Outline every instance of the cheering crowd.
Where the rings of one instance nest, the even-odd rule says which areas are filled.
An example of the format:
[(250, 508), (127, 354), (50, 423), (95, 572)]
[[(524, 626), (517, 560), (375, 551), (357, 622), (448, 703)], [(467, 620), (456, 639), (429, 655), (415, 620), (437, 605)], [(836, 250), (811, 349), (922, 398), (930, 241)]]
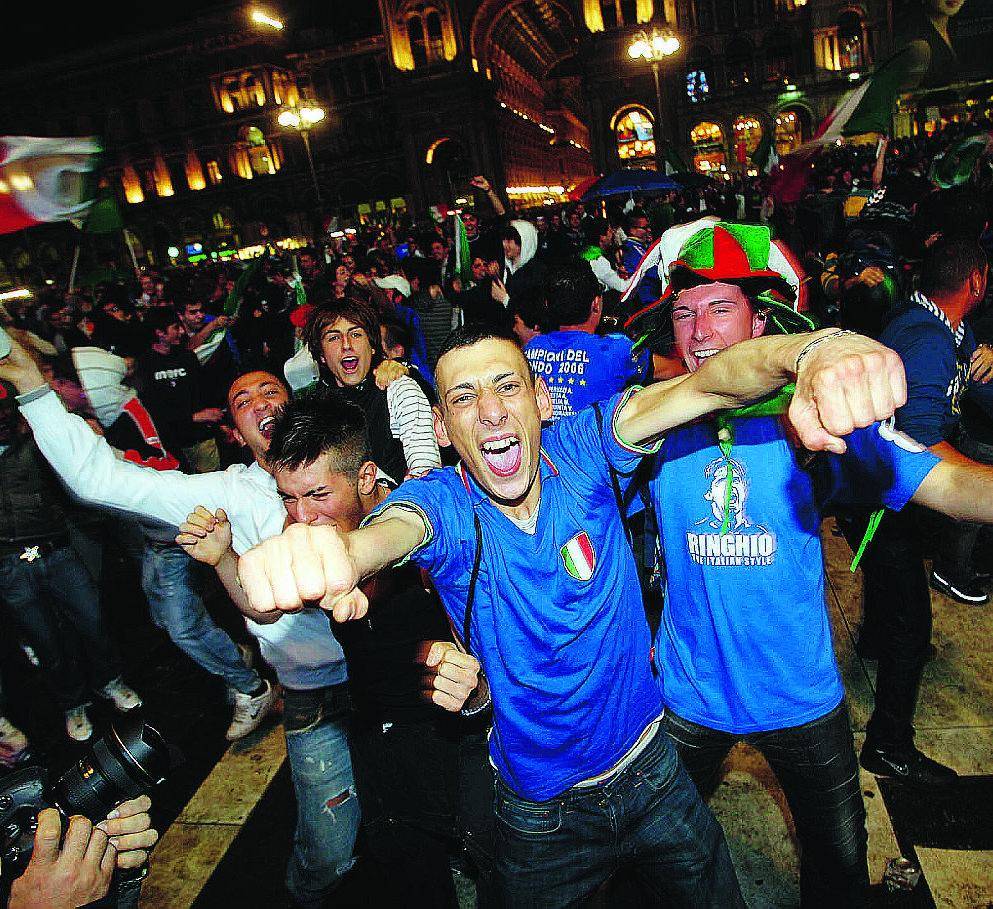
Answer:
[[(799, 841), (802, 906), (868, 906), (870, 883), (860, 769), (922, 788), (951, 784), (957, 774), (915, 747), (913, 717), (931, 642), (931, 586), (968, 605), (988, 601), (985, 527), (993, 517), (993, 348), (993, 324), (985, 312), (993, 185), (988, 143), (973, 158), (959, 151), (970, 133), (955, 125), (944, 133), (876, 148), (840, 147), (818, 159), (809, 189), (797, 203), (777, 203), (764, 178), (707, 181), (665, 194), (511, 213), (485, 177), (474, 177), (475, 206), (443, 220), (366, 226), (291, 254), (272, 249), (251, 262), (152, 271), (83, 292), (51, 289), (5, 306), (12, 351), (0, 364), (0, 614), (8, 635), (36, 666), (72, 740), (93, 736), (88, 704), (100, 697), (124, 714), (143, 707), (128, 680), (98, 592), (105, 546), (138, 564), (150, 617), (193, 662), (223, 681), (233, 711), (227, 739), (240, 740), (281, 709), (298, 816), (285, 887), (296, 906), (320, 907), (358, 860), (373, 864), (397, 904), (457, 906), (451, 862), (468, 862), (480, 905), (576, 905), (626, 867), (652, 905), (743, 906), (724, 833), (706, 804), (731, 747), (744, 740), (766, 757), (786, 797)], [(833, 517), (860, 560), (865, 595), (858, 651), (878, 663), (874, 709), (857, 755), (825, 608), (821, 521)], [(217, 582), (257, 643), (262, 663), (206, 609), (204, 584)], [(0, 761), (17, 767), (30, 749), (26, 735), (0, 718)]]

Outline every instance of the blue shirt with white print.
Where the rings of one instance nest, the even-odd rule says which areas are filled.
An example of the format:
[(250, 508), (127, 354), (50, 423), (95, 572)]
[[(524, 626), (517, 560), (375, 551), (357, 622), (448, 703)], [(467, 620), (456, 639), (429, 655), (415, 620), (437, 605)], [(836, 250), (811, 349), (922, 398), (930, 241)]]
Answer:
[[(739, 735), (785, 728), (816, 720), (841, 703), (843, 691), (833, 651), (830, 624), (825, 603), (825, 576), (819, 531), (821, 519), (810, 474), (799, 467), (793, 447), (777, 417), (735, 419), (731, 464), (733, 477), (729, 529), (722, 535), (729, 463), (718, 447), (714, 423), (701, 423), (669, 432), (649, 486), (660, 522), (667, 574), (667, 596), (656, 645), (656, 660), (665, 707), (693, 723)], [(875, 425), (846, 436), (848, 448), (844, 456), (825, 455), (827, 496), (853, 504), (883, 504), (897, 511), (908, 501), (939, 458), (894, 431)]]
[(613, 416), (627, 396), (618, 394), (603, 405), (603, 428), (591, 409), (542, 431), (541, 492), (535, 534), (527, 534), (497, 509), (477, 483), (463, 469), (444, 468), (402, 484), (373, 514), (394, 506), (409, 508), (424, 517), (428, 530), (424, 544), (411, 555), (414, 561), (429, 571), (455, 628), (462, 630), (476, 545), (473, 513), (480, 519), (482, 555), (472, 614), (471, 649), (483, 664), (492, 692), (494, 715), (489, 754), (501, 778), (514, 792), (532, 801), (554, 798), (576, 783), (610, 770), (661, 712), (661, 698), (651, 668), (650, 639), (635, 567), (611, 485), (607, 461), (619, 472), (623, 486), (647, 450), (628, 447), (612, 432)]
[(523, 351), (535, 375), (545, 380), (549, 390), (553, 407), (553, 420), (573, 416), (596, 401), (602, 401), (632, 384), (641, 384), (652, 377), (652, 357), (647, 347), (637, 354), (632, 353), (633, 341), (621, 334), (598, 335), (576, 330), (553, 332), (537, 336), (527, 343)]

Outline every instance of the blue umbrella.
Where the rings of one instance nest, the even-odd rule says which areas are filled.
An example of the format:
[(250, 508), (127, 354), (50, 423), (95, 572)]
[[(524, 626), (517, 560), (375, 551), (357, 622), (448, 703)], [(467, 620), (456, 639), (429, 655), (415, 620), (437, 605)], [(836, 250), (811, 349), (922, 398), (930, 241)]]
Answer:
[(639, 168), (625, 168), (605, 176), (591, 186), (583, 195), (582, 201), (586, 201), (618, 194), (627, 194), (637, 192), (656, 192), (683, 189), (682, 185), (671, 177), (658, 171)]

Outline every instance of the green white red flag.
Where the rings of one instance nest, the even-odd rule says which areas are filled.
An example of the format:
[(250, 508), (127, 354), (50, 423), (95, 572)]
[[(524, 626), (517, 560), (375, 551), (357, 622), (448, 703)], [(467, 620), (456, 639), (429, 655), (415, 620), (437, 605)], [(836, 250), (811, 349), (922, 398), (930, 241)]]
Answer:
[(454, 215), (454, 246), (455, 262), (454, 273), (465, 283), (471, 281), (471, 258), (470, 246), (465, 226), (457, 211)]
[(908, 46), (894, 54), (882, 63), (859, 85), (845, 95), (818, 128), (813, 139), (782, 159), (771, 171), (770, 191), (778, 203), (792, 203), (800, 199), (809, 181), (811, 171), (822, 150), (832, 144), (839, 144), (843, 138), (871, 133), (877, 133), (888, 136), (892, 130), (892, 119), (897, 97), (902, 93), (911, 90), (920, 77), (917, 50)]
[(6, 136), (0, 138), (0, 234), (13, 232), (42, 223), (62, 221), (81, 217), (89, 208), (93, 195), (93, 182), (87, 177), (96, 169), (101, 149), (99, 140), (94, 137), (60, 138)]

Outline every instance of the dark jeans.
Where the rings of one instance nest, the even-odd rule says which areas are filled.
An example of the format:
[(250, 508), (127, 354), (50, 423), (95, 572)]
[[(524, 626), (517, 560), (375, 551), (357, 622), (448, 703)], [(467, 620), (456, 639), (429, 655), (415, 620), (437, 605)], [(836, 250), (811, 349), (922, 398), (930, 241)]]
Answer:
[(45, 680), (62, 711), (86, 703), (88, 685), (99, 689), (120, 675), (121, 663), (100, 609), (99, 596), (92, 578), (73, 549), (66, 545), (31, 561), (21, 559), (17, 553), (0, 557), (0, 598), (11, 623), (33, 649), (40, 663)]
[(628, 766), (603, 783), (589, 787), (574, 787), (554, 799), (538, 803), (518, 797), (498, 778), (495, 795), (497, 862), (497, 883), (504, 905), (516, 907), (576, 907), (620, 869), (629, 865), (644, 892), (646, 904), (670, 907), (712, 907), (722, 909), (744, 906), (723, 832), (690, 780), (669, 737), (659, 729), (643, 752)]
[(382, 880), (395, 905), (458, 907), (450, 866), (450, 856), (458, 850), (461, 836), (480, 873), (478, 887), (484, 902), (489, 885), (492, 778), (483, 741), (463, 736), (461, 719), (442, 715), (436, 722), (369, 722), (356, 714), (351, 725), (349, 738), (362, 813), (362, 822), (371, 856), (381, 868)]
[[(872, 541), (866, 549), (861, 562), (863, 577), (863, 623), (861, 634), (877, 643), (879, 650), (874, 709), (867, 725), (867, 744), (896, 750), (912, 747), (914, 737), (913, 720), (923, 669), (927, 660), (932, 630), (932, 611), (929, 584), (924, 562), (926, 542), (933, 537), (933, 515), (914, 505), (909, 505), (900, 512), (886, 512)], [(865, 530), (867, 515), (860, 515), (844, 528), (851, 546), (857, 547)]]
[(663, 721), (688, 772), (705, 799), (711, 795), (718, 782), (721, 765), (735, 743), (742, 740), (756, 749), (766, 758), (783, 789), (792, 814), (801, 849), (800, 872), (802, 907), (866, 907), (868, 898), (867, 843), (866, 818), (847, 707), (843, 703), (822, 718), (797, 727), (739, 736), (694, 724), (667, 710)]

